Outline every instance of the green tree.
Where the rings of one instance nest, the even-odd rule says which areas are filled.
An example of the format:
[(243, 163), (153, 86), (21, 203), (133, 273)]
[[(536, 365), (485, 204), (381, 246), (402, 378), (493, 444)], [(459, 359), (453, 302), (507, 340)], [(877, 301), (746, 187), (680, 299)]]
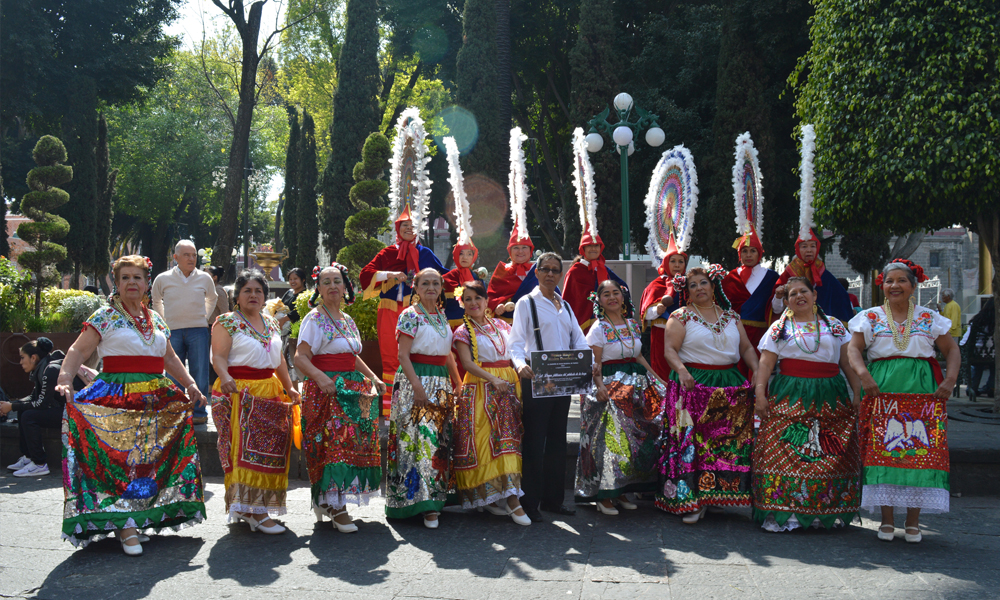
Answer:
[(285, 162), (285, 183), (283, 195), (284, 201), (282, 215), (284, 226), (282, 230), (283, 241), (288, 254), (287, 263), (297, 267), (298, 247), (297, 211), (299, 195), (298, 188), (299, 166), (299, 145), (300, 131), (297, 110), (289, 104), (286, 108), (288, 112), (289, 132)]
[(6, 219), (7, 213), (7, 206), (5, 193), (3, 185), (2, 175), (0, 175), (0, 232), (2, 232), (2, 236), (0, 236), (0, 256), (10, 257), (10, 248), (7, 231), (7, 223)]
[(18, 236), (32, 246), (33, 250), (23, 252), (19, 257), (19, 263), (34, 273), (35, 299), (35, 316), (39, 317), (41, 306), (41, 291), (47, 278), (46, 269), (65, 259), (67, 255), (66, 247), (52, 242), (66, 236), (70, 227), (65, 219), (50, 212), (70, 201), (69, 194), (58, 187), (71, 181), (73, 177), (73, 168), (63, 164), (67, 159), (66, 149), (60, 140), (52, 136), (43, 136), (35, 146), (33, 158), (37, 166), (28, 173), (28, 186), (32, 191), (25, 195), (21, 203), (22, 212), (33, 221), (18, 225)]
[(312, 116), (303, 110), (303, 122), (299, 140), (298, 165), (299, 169), (297, 179), (299, 187), (296, 214), (297, 245), (296, 266), (304, 268), (308, 271), (317, 264), (317, 255), (319, 243), (318, 211), (317, 200), (317, 163), (315, 133), (315, 126)]
[[(586, 123), (609, 105), (612, 99), (620, 90), (620, 79), (626, 65), (622, 53), (613, 45), (619, 37), (615, 22), (613, 0), (581, 0), (578, 37), (569, 55), (572, 83), (570, 113), (573, 125), (587, 128)], [(621, 194), (620, 155), (603, 151), (590, 155), (594, 170), (594, 180), (597, 196), (601, 201), (598, 205), (598, 223), (621, 223), (621, 204), (618, 200)], [(599, 232), (606, 246), (606, 257), (615, 259), (622, 242), (621, 227), (600, 227)], [(568, 212), (567, 219), (573, 223), (568, 248), (577, 248), (581, 226), (576, 210)], [(607, 140), (606, 149), (614, 146), (613, 141)], [(641, 205), (641, 195), (634, 200)]]
[(70, 287), (80, 290), (80, 277), (84, 270), (92, 271), (94, 264), (96, 213), (99, 201), (98, 194), (96, 146), (98, 142), (97, 103), (96, 89), (94, 82), (82, 77), (75, 87), (80, 90), (79, 103), (68, 117), (63, 128), (63, 138), (67, 147), (68, 163), (73, 166), (74, 179), (65, 186), (70, 200), (57, 210), (58, 214), (67, 220), (70, 226), (69, 232), (63, 242), (67, 249), (69, 259), (74, 264)]
[(102, 111), (98, 120), (98, 138), (96, 152), (97, 181), (98, 201), (95, 210), (95, 225), (94, 234), (95, 240), (93, 270), (96, 280), (99, 281), (106, 294), (110, 292), (104, 277), (109, 271), (111, 258), (109, 253), (111, 240), (111, 228), (113, 217), (113, 205), (118, 169), (112, 169), (110, 161), (110, 151), (108, 143), (108, 124)]
[(463, 15), (464, 33), (462, 46), (458, 53), (456, 67), (457, 103), (470, 111), (474, 117), (478, 128), (478, 139), (468, 155), (466, 162), (466, 171), (469, 175), (479, 173), (502, 184), (506, 179), (508, 148), (507, 142), (510, 123), (500, 123), (500, 103), (510, 101), (498, 97), (498, 76), (496, 62), (498, 52), (496, 40), (496, 12), (493, 0), (466, 0)]
[[(796, 92), (796, 108), (803, 121), (814, 123), (817, 132), (816, 199), (818, 217), (842, 234), (872, 227), (895, 236), (962, 223), (978, 233), (989, 250), (994, 267), (993, 280), (994, 303), (1000, 317), (1000, 204), (997, 200), (1000, 157), (997, 134), (1000, 129), (1000, 62), (996, 59), (1000, 40), (1000, 13), (990, 0), (961, 0), (957, 1), (915, 0), (908, 2), (845, 0), (826, 0), (818, 4), (810, 32), (812, 44), (791, 80)], [(1000, 346), (999, 327), (995, 338)]]
[(353, 166), (362, 151), (365, 139), (370, 132), (378, 129), (382, 115), (378, 102), (380, 87), (379, 59), (379, 37), (377, 7), (371, 0), (347, 0), (345, 33), (337, 67), (338, 86), (333, 99), (333, 116), (330, 129), (331, 151), (319, 185), (323, 200), (320, 222), (325, 244), (332, 256), (344, 245), (344, 224), (351, 211), (348, 197), (353, 178)]
[(355, 275), (359, 275), (361, 270), (385, 246), (377, 239), (377, 235), (388, 230), (389, 210), (385, 207), (388, 183), (385, 179), (386, 166), (392, 154), (389, 140), (380, 131), (369, 135), (363, 147), (362, 160), (356, 164), (353, 170), (353, 176), (356, 182), (351, 189), (349, 198), (356, 211), (345, 223), (345, 237), (350, 244), (341, 249), (337, 255), (337, 261), (348, 267)]

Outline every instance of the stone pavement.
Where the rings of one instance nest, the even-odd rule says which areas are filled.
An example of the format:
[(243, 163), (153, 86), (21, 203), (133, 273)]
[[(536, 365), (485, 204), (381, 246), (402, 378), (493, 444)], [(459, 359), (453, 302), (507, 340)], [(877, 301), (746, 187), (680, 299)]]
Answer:
[(245, 524), (225, 525), (222, 478), (207, 479), (208, 521), (182, 531), (153, 536), (141, 558), (125, 557), (116, 541), (105, 540), (78, 551), (59, 538), (62, 492), (58, 475), (28, 480), (0, 474), (0, 596), (54, 599), (214, 598), (271, 598), (368, 600), (416, 598), (481, 599), (596, 599), (825, 598), (938, 600), (1000, 598), (1000, 498), (953, 497), (951, 514), (926, 516), (923, 544), (905, 544), (901, 529), (893, 543), (878, 542), (871, 519), (845, 530), (769, 534), (750, 523), (749, 510), (729, 510), (689, 527), (642, 501), (638, 510), (611, 517), (597, 514), (593, 507), (580, 505), (576, 517), (559, 517), (545, 512), (550, 521), (521, 528), (505, 518), (446, 508), (440, 530), (426, 530), (418, 520), (386, 522), (381, 499), (353, 512), (361, 531), (347, 536), (313, 523), (307, 486), (294, 481), (289, 492), (290, 514), (282, 518), (290, 531), (277, 537), (251, 533)]

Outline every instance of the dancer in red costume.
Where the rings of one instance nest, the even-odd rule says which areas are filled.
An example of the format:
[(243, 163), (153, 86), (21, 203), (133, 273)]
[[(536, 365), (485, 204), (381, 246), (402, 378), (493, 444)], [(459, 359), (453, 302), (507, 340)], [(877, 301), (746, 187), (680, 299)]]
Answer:
[[(738, 313), (751, 344), (759, 356), (758, 344), (774, 318), (769, 301), (774, 284), (778, 279), (778, 273), (759, 264), (764, 252), (762, 245), (752, 225), (749, 233), (740, 237), (734, 244), (740, 257), (741, 266), (730, 271), (722, 282), (722, 288), (732, 305), (732, 309)], [(740, 372), (746, 377), (750, 378), (750, 370), (742, 359), (739, 364)]]
[[(472, 268), (478, 257), (478, 250), (472, 240), (473, 230), (471, 222), (471, 211), (464, 187), (464, 181), (459, 162), (459, 150), (453, 136), (444, 137), (444, 144), (446, 149), (449, 169), (449, 178), (455, 205), (455, 223), (457, 231), (457, 241), (452, 254), (455, 267), (443, 275), (443, 290), (445, 298), (445, 314), (452, 329), (464, 324), (464, 309), (460, 303), (461, 288), (466, 282), (482, 280)], [(464, 370), (460, 362), (456, 360), (460, 372), (460, 376), (464, 377)]]
[(409, 284), (414, 274), (425, 268), (433, 268), (444, 274), (446, 270), (430, 249), (419, 244), (411, 218), (410, 205), (406, 206), (395, 222), (396, 243), (380, 251), (371, 262), (362, 269), (360, 278), (365, 300), (378, 295), (380, 299), (377, 316), (377, 328), (382, 360), (382, 376), (389, 392), (383, 396), (383, 415), (388, 416), (390, 394), (396, 371), (399, 367), (395, 330), (399, 314), (410, 305), (412, 289)]
[(677, 250), (675, 242), (671, 236), (668, 253), (664, 256), (658, 270), (659, 275), (646, 287), (641, 298), (640, 307), (644, 327), (652, 327), (650, 334), (650, 364), (656, 374), (665, 380), (669, 378), (671, 370), (664, 353), (664, 336), (667, 320), (672, 312), (684, 306), (686, 302), (684, 280), (689, 258), (687, 254)]
[(524, 155), (522, 145), (527, 138), (517, 126), (510, 131), (510, 157), (511, 167), (509, 181), (513, 226), (507, 249), (510, 261), (498, 263), (491, 277), (488, 288), (488, 307), (496, 317), (500, 317), (509, 324), (513, 322), (515, 302), (532, 291), (539, 285), (531, 259), (535, 249), (527, 230), (526, 200), (527, 196), (527, 187), (525, 177)]

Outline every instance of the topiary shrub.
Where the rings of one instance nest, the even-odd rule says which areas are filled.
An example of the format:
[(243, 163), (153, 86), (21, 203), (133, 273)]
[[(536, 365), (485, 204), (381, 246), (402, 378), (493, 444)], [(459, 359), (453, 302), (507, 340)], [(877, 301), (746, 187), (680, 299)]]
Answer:
[(370, 134), (362, 148), (362, 161), (357, 163), (352, 171), (356, 184), (350, 189), (349, 198), (357, 212), (346, 220), (344, 229), (346, 240), (351, 244), (342, 248), (337, 255), (337, 261), (348, 267), (355, 276), (359, 276), (361, 270), (385, 246), (376, 237), (388, 229), (389, 208), (384, 208), (385, 202), (384, 197), (388, 191), (388, 182), (383, 179), (388, 161), (392, 153), (389, 141), (383, 134), (378, 132)]
[(63, 164), (67, 159), (66, 149), (58, 138), (47, 135), (40, 138), (31, 155), (38, 166), (28, 172), (27, 183), (31, 190), (21, 200), (22, 213), (34, 221), (20, 224), (17, 231), (19, 237), (31, 245), (33, 249), (22, 253), (18, 259), (20, 264), (34, 273), (35, 301), (35, 317), (41, 316), (41, 292), (48, 275), (46, 271), (67, 258), (67, 248), (50, 240), (65, 238), (69, 230), (68, 221), (50, 212), (69, 201), (69, 194), (58, 187), (71, 181), (73, 177), (72, 167)]

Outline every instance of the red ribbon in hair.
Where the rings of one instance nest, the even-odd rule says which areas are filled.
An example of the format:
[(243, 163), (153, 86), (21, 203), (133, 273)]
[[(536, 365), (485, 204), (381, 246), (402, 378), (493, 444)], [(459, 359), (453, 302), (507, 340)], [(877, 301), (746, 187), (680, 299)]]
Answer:
[[(928, 278), (924, 272), (923, 268), (919, 265), (907, 259), (898, 258), (893, 260), (890, 264), (895, 263), (901, 263), (906, 265), (913, 273), (918, 283), (925, 282)], [(880, 273), (875, 280), (875, 285), (880, 287), (882, 285), (884, 278), (884, 273)]]

